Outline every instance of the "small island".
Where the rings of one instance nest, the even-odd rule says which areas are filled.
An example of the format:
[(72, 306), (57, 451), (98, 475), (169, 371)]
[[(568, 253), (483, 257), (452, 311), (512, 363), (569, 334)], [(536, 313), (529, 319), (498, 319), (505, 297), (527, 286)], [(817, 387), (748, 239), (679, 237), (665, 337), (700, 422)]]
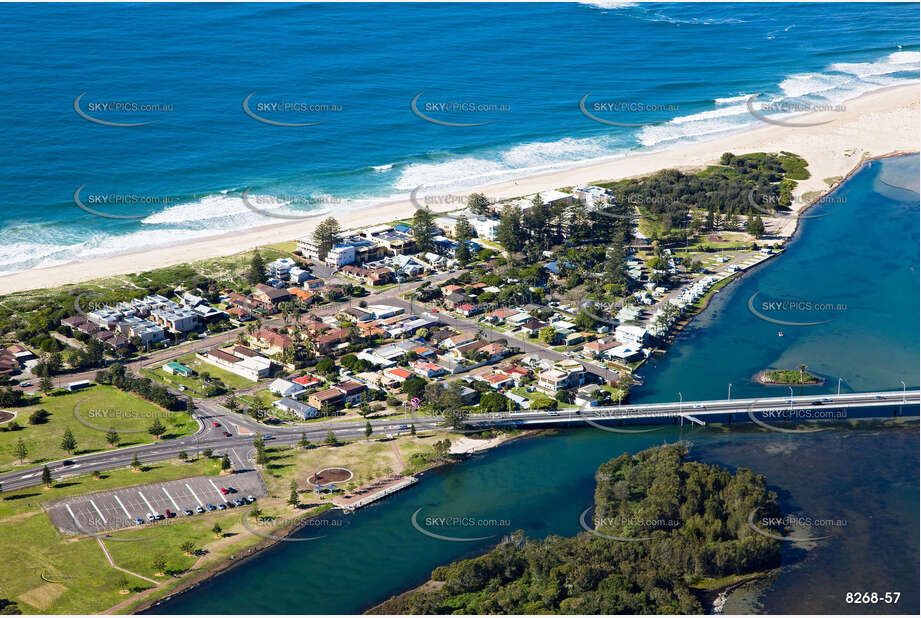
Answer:
[(436, 568), (424, 586), (392, 598), (367, 612), (373, 614), (704, 614), (717, 594), (741, 582), (761, 575), (780, 564), (780, 542), (754, 532), (747, 522), (754, 510), (762, 517), (779, 516), (775, 493), (767, 490), (765, 477), (742, 468), (733, 473), (721, 467), (687, 460), (687, 446), (677, 443), (648, 449), (634, 455), (624, 454), (605, 463), (598, 470), (593, 514), (583, 514), (583, 526), (587, 531), (574, 538), (552, 536), (542, 540), (527, 539), (522, 532), (513, 533), (487, 554)]
[(820, 385), (824, 383), (823, 379), (806, 371), (807, 365), (799, 365), (798, 369), (770, 369), (760, 372), (757, 377), (758, 382), (767, 385)]

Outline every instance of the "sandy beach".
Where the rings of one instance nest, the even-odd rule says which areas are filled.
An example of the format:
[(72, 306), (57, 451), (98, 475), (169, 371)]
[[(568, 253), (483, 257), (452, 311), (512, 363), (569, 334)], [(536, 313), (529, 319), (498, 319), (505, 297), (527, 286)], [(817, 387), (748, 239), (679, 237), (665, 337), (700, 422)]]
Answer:
[[(830, 190), (827, 180), (846, 177), (867, 158), (898, 152), (915, 152), (919, 150), (919, 91), (918, 84), (874, 91), (845, 103), (842, 110), (816, 112), (783, 120), (800, 124), (825, 123), (812, 126), (780, 126), (763, 122), (755, 128), (709, 141), (653, 152), (614, 158), (577, 167), (451, 192), (452, 196), (478, 191), (493, 199), (509, 198), (561, 187), (648, 174), (664, 168), (690, 168), (716, 163), (723, 152), (735, 153), (791, 151), (807, 159), (812, 177), (798, 184), (794, 204), (807, 207), (801, 196)], [(59, 286), (241, 252), (265, 245), (293, 239), (310, 234), (322, 218), (277, 223), (266, 217), (271, 224), (232, 234), (227, 234), (189, 243), (0, 276), (0, 294)], [(385, 203), (365, 209), (331, 213), (344, 228), (354, 228), (409, 217), (416, 207), (410, 200)], [(792, 234), (796, 221), (788, 217), (776, 231), (781, 237)], [(458, 209), (456, 199), (449, 204), (428, 203), (433, 211)]]

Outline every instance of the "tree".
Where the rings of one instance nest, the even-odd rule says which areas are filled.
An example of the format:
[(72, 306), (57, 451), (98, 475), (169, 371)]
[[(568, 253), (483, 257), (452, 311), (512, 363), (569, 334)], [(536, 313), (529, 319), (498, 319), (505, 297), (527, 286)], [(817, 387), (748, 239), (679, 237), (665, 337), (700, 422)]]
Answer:
[(765, 233), (765, 229), (763, 221), (759, 215), (755, 215), (748, 218), (746, 225), (746, 232), (757, 238), (762, 237)]
[(105, 438), (108, 444), (112, 446), (117, 446), (120, 441), (120, 437), (117, 431), (111, 429), (105, 434)]
[(331, 446), (335, 446), (339, 444), (339, 442), (333, 431), (331, 427), (328, 430), (327, 435), (325, 439), (325, 443)]
[(298, 444), (301, 448), (306, 449), (310, 446), (310, 441), (308, 440), (305, 432), (302, 432)]
[(203, 456), (210, 459), (213, 455), (213, 451), (211, 448), (207, 448), (202, 451)]
[(255, 460), (256, 464), (261, 465), (265, 465), (267, 460), (266, 452), (264, 448), (257, 448), (256, 451), (256, 456)]
[(468, 414), (466, 410), (455, 408), (444, 410), (443, 417), (445, 424), (455, 430), (462, 430), (465, 426), (465, 422), (468, 416)]
[(239, 403), (234, 393), (232, 391), (225, 401), (225, 407), (232, 412), (236, 412), (239, 408)]
[(412, 230), (417, 249), (420, 253), (431, 252), (434, 248), (433, 238), (438, 234), (438, 229), (434, 222), (434, 218), (431, 212), (426, 208), (417, 209), (413, 217)]
[(475, 231), (466, 216), (462, 215), (458, 217), (455, 227), (455, 238), (460, 242), (471, 239), (475, 236)]
[(47, 487), (51, 487), (53, 482), (51, 472), (47, 465), (44, 465), (42, 471), (42, 480), (43, 484)]
[(339, 223), (334, 217), (329, 217), (320, 223), (314, 231), (313, 237), (314, 243), (317, 248), (317, 253), (320, 261), (324, 261), (330, 250), (335, 246), (340, 229)]
[(299, 503), (298, 488), (296, 480), (292, 480), (290, 486), (290, 492), (289, 497), (287, 503), (294, 507), (297, 507)]
[(497, 240), (509, 253), (520, 251), (523, 244), (523, 233), (520, 209), (516, 206), (512, 205), (507, 205), (503, 209), (499, 224), (497, 228)]
[(538, 334), (539, 340), (546, 344), (551, 345), (553, 344), (555, 340), (557, 335), (556, 330), (553, 326), (549, 325), (540, 329)]
[(141, 464), (137, 455), (135, 453), (133, 459), (131, 463), (131, 467), (136, 470), (138, 470), (141, 468)]
[(371, 424), (368, 420), (368, 422), (366, 422), (365, 430), (364, 432), (366, 437), (370, 437), (373, 433), (373, 429)]
[(265, 262), (258, 250), (254, 252), (250, 262), (249, 270), (247, 274), (247, 280), (252, 285), (263, 283), (266, 279), (265, 266)]
[(65, 451), (69, 454), (72, 454), (75, 449), (77, 448), (77, 444), (73, 434), (69, 427), (66, 427), (64, 433), (60, 446)]
[(165, 557), (161, 555), (162, 556), (156, 556), (152, 561), (152, 565), (156, 575), (162, 575), (166, 568), (167, 563)]
[(226, 452), (222, 457), (221, 462), (221, 470), (228, 470), (231, 468), (231, 464), (229, 456)]
[(128, 582), (127, 577), (122, 573), (117, 574), (117, 585), (120, 591), (127, 593), (128, 591)]
[(474, 215), (487, 216), (490, 211), (490, 203), (488, 198), (482, 193), (473, 193), (468, 196), (467, 207)]
[(148, 432), (153, 436), (158, 439), (165, 433), (166, 427), (162, 423), (159, 418), (155, 418), (152, 424), (148, 428)]
[(440, 441), (436, 441), (433, 445), (435, 456), (441, 459), (445, 459), (449, 456), (451, 443), (449, 439), (445, 439)]
[(410, 427), (410, 435), (414, 436), (418, 435), (417, 434), (416, 428), (413, 422)]
[(180, 548), (185, 554), (190, 556), (194, 554), (196, 549), (195, 543), (191, 541), (184, 541), (180, 546)]
[(46, 423), (50, 415), (48, 411), (44, 409), (37, 409), (30, 414), (28, 420), (29, 424), (34, 425), (42, 424)]
[(211, 530), (216, 536), (220, 538), (222, 535), (223, 530), (219, 523), (215, 523)]
[(465, 266), (471, 261), (471, 252), (466, 240), (460, 240), (455, 251), (454, 257), (460, 266)]
[(47, 395), (49, 393), (54, 389), (53, 383), (51, 378), (47, 375), (41, 377), (39, 384), (39, 388), (41, 392)]
[(18, 459), (21, 465), (24, 461), (24, 460), (28, 454), (28, 449), (26, 445), (20, 436), (15, 446), (15, 454)]
[(595, 327), (596, 319), (582, 309), (577, 315), (574, 322), (581, 330), (589, 330)]
[(178, 457), (181, 461), (186, 461), (188, 460), (188, 456), (187, 451), (183, 450), (179, 452)]

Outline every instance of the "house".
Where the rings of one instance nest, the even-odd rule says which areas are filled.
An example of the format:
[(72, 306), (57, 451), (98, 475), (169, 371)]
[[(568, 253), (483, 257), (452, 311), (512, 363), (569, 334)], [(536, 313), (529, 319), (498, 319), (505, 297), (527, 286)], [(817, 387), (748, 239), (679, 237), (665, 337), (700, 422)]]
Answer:
[(306, 303), (312, 303), (316, 298), (316, 294), (308, 290), (296, 287), (292, 287), (287, 289), (288, 293), (295, 298), (300, 301)]
[(302, 376), (295, 378), (290, 381), (301, 386), (305, 389), (309, 389), (317, 387), (324, 381), (312, 375), (307, 374)]
[(392, 382), (402, 383), (407, 379), (413, 375), (410, 371), (399, 367), (391, 367), (383, 370), (382, 374), (384, 378)]
[(589, 384), (579, 388), (576, 392), (573, 403), (578, 406), (595, 406), (599, 402), (601, 387), (597, 384)]
[(477, 340), (475, 333), (465, 332), (461, 332), (447, 338), (442, 342), (441, 347), (447, 349), (453, 348), (471, 343)]
[(269, 375), (271, 371), (271, 360), (258, 356), (243, 358), (219, 349), (213, 349), (203, 353), (199, 351), (196, 355), (199, 359), (251, 380), (256, 381)]
[(426, 361), (419, 360), (414, 362), (410, 365), (413, 372), (422, 377), (429, 379), (443, 375), (447, 372), (445, 368), (437, 364)]
[(570, 346), (578, 344), (584, 342), (585, 338), (584, 334), (579, 332), (572, 332), (564, 335), (564, 345)]
[(444, 295), (443, 299), (445, 306), (452, 309), (460, 305), (468, 302), (469, 300), (468, 296), (462, 293), (458, 292), (452, 292)]
[(7, 376), (17, 373), (20, 369), (20, 365), (11, 352), (6, 349), (0, 349), (0, 375)]
[(228, 295), (228, 303), (245, 311), (248, 313), (252, 313), (264, 311), (267, 308), (265, 304), (253, 298), (248, 297), (238, 293), (233, 292)]
[(327, 354), (336, 346), (349, 340), (350, 333), (348, 329), (335, 329), (315, 338), (314, 343), (317, 349), (320, 354)]
[(607, 339), (599, 339), (585, 344), (582, 349), (582, 352), (594, 358), (599, 358), (605, 352), (618, 346), (617, 340)]
[(323, 410), (326, 405), (332, 410), (344, 401), (343, 392), (336, 388), (330, 388), (309, 395), (308, 400), (309, 404), (318, 410)]
[(648, 333), (645, 328), (639, 326), (627, 324), (620, 324), (615, 329), (615, 335), (618, 341), (626, 345), (630, 345), (638, 347), (642, 347), (645, 343), (648, 336)]
[(497, 373), (493, 373), (480, 378), (480, 379), (490, 385), (493, 389), (498, 390), (512, 388), (516, 382), (509, 376)]
[(517, 405), (519, 409), (525, 410), (530, 409), (531, 402), (529, 398), (510, 392), (504, 393), (505, 397), (509, 399)]
[(364, 392), (367, 391), (367, 386), (364, 384), (355, 380), (351, 380), (341, 383), (333, 388), (339, 390), (342, 394), (344, 403), (351, 405), (357, 404), (361, 402)]
[[(487, 313), (483, 318), (500, 325), (513, 316), (518, 315), (522, 313), (515, 309), (505, 308), (500, 308)], [(521, 314), (526, 316), (530, 318), (529, 314)]]
[(288, 412), (297, 416), (304, 420), (317, 417), (320, 411), (316, 408), (290, 398), (286, 397), (272, 403), (275, 408)]
[(278, 378), (269, 385), (268, 390), (284, 398), (295, 398), (307, 391), (302, 385), (301, 385), (285, 379)]
[(293, 345), (293, 340), (288, 336), (266, 328), (261, 328), (254, 334), (254, 338), (264, 346), (271, 354), (280, 353), (285, 349)]
[(604, 354), (606, 357), (628, 362), (644, 357), (641, 349), (635, 346), (627, 345), (620, 345), (606, 351)]
[(477, 305), (470, 303), (461, 303), (455, 307), (455, 310), (462, 315), (466, 317), (470, 317), (478, 314), (483, 311), (481, 307)]
[(507, 354), (507, 348), (501, 344), (497, 343), (490, 343), (480, 348), (479, 351), (487, 355), (488, 362), (495, 362), (502, 359)]
[(441, 288), (443, 295), (447, 296), (449, 294), (454, 293), (463, 292), (465, 286), (451, 284), (453, 285), (446, 285)]
[(567, 359), (556, 362), (551, 369), (546, 370), (539, 374), (538, 378), (537, 389), (551, 396), (555, 395), (558, 391), (574, 387), (580, 386), (584, 383), (585, 373), (583, 365), (576, 361)]
[(537, 336), (542, 328), (546, 327), (548, 323), (532, 318), (525, 322), (520, 326), (520, 330), (525, 334), (532, 337)]
[(21, 344), (14, 344), (7, 347), (6, 350), (19, 362), (35, 358), (35, 355), (31, 351)]
[(495, 368), (495, 373), (496, 373), (508, 376), (513, 380), (516, 386), (520, 386), (525, 379), (529, 377), (531, 373), (528, 369), (515, 365), (506, 365)]
[(261, 283), (254, 286), (252, 294), (253, 298), (267, 306), (275, 308), (279, 302), (282, 302), (290, 299), (290, 294), (287, 289), (279, 289)]
[(162, 366), (163, 371), (170, 374), (183, 376), (184, 377), (191, 377), (195, 375), (195, 371), (181, 363), (175, 361), (171, 361)]

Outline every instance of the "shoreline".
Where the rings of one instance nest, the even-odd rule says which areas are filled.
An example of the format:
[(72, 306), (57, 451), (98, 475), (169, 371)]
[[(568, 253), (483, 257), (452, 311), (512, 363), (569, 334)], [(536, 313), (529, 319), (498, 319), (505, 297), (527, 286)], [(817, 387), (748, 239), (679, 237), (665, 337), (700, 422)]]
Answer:
[[(232, 557), (221, 560), (190, 575), (188, 581), (181, 581), (164, 596), (153, 599), (140, 599), (139, 604), (130, 610), (130, 614), (137, 615), (142, 614), (175, 597), (197, 587), (203, 583), (254, 558), (283, 541), (308, 525), (307, 521), (337, 510), (344, 516), (340, 509), (334, 507), (301, 519), (298, 523), (271, 532), (272, 536), (280, 538), (264, 538), (252, 546), (242, 550), (239, 557)], [(520, 432), (516, 434), (505, 434), (499, 437), (483, 440), (484, 444), (477, 448), (467, 448), (454, 454), (458, 456), (457, 461), (443, 461), (427, 467), (412, 476), (421, 477), (430, 471), (449, 465), (460, 464), (476, 454), (487, 452), (505, 444), (528, 437), (535, 437), (543, 434), (542, 430)], [(107, 613), (114, 608), (109, 608), (99, 613)], [(459, 441), (472, 439), (462, 436)]]
[[(823, 122), (822, 126), (794, 127), (764, 124), (710, 140), (686, 144), (670, 149), (611, 156), (607, 160), (446, 192), (454, 196), (480, 191), (491, 198), (502, 199), (578, 184), (642, 176), (663, 169), (696, 167), (717, 162), (722, 152), (795, 152), (809, 162), (810, 178), (799, 182), (795, 195), (800, 197), (818, 191), (821, 195), (795, 212), (801, 212), (847, 179), (868, 159), (919, 152), (918, 117), (919, 105), (918, 86), (910, 84), (877, 89), (845, 102), (846, 111), (825, 111), (796, 116), (797, 121)], [(228, 232), (204, 239), (135, 252), (0, 275), (0, 294), (56, 287), (249, 251), (258, 247), (292, 240), (310, 233), (323, 217), (315, 217), (301, 221), (267, 224), (242, 232)], [(337, 216), (344, 230), (411, 217), (416, 206), (409, 200), (396, 200), (339, 213), (325, 212), (324, 216)], [(799, 226), (796, 218), (782, 222), (777, 236), (791, 238)], [(436, 213), (456, 209), (457, 203), (428, 205)], [(823, 179), (837, 179), (828, 184)]]

